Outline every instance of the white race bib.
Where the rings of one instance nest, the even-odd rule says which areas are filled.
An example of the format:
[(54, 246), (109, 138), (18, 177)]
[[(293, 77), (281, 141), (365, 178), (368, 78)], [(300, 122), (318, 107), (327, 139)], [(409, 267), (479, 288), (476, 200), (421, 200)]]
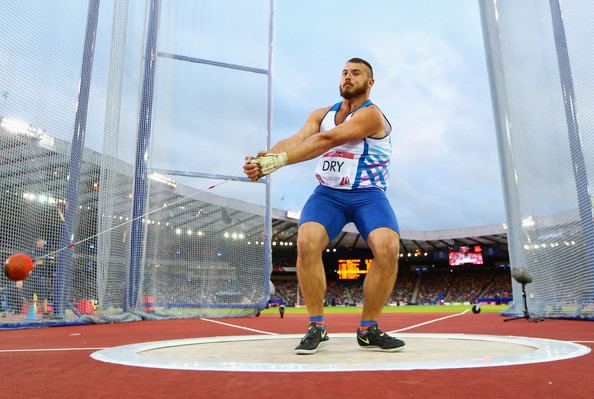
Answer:
[(316, 169), (316, 177), (321, 184), (331, 187), (340, 188), (351, 188), (356, 175), (358, 160), (354, 153), (343, 151), (331, 151), (326, 153), (325, 153), (318, 163)]

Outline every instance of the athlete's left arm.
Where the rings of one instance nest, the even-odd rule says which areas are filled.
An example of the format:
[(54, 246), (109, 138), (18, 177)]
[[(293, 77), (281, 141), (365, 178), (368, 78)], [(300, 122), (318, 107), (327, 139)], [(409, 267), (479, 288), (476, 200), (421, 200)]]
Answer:
[(287, 151), (288, 164), (292, 164), (312, 159), (324, 153), (332, 148), (353, 140), (360, 140), (368, 137), (384, 135), (384, 121), (383, 116), (379, 110), (373, 106), (360, 109), (347, 121), (330, 130), (312, 135), (297, 146)]

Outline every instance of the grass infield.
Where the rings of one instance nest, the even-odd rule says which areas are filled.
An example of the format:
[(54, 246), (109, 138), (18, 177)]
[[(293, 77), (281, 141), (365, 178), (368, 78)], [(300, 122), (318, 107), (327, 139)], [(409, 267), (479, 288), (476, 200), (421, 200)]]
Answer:
[[(385, 306), (383, 312), (386, 313), (459, 313), (465, 310), (471, 310), (472, 305), (464, 305), (422, 305), (400, 306)], [(349, 314), (362, 312), (362, 307), (358, 306), (338, 306), (334, 307), (324, 307), (325, 314)], [(508, 305), (480, 305), (481, 312), (499, 313), (507, 309)], [(307, 314), (307, 309), (304, 307), (285, 307), (285, 314)], [(262, 311), (261, 314), (278, 314), (278, 308), (274, 307)]]

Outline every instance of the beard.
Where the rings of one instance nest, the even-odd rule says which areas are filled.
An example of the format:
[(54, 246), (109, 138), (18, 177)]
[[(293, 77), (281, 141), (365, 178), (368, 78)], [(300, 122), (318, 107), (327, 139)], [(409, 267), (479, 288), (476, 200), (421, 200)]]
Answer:
[(352, 86), (345, 88), (339, 85), (339, 90), (340, 94), (344, 99), (349, 100), (362, 95), (366, 93), (366, 88), (364, 87), (358, 87)]

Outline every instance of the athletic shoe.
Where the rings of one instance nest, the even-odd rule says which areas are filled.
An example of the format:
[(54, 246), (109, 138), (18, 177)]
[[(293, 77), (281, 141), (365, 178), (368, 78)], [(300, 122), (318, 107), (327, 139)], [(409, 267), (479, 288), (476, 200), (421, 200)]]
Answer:
[(317, 352), (319, 348), (325, 345), (329, 338), (325, 329), (320, 329), (316, 327), (316, 323), (310, 323), (308, 327), (308, 331), (305, 336), (301, 340), (299, 345), (294, 349), (296, 354), (313, 354)]
[(378, 328), (377, 323), (367, 329), (362, 331), (358, 328), (357, 333), (357, 339), (360, 349), (367, 350), (371, 350), (389, 352), (401, 351), (405, 347), (405, 343), (398, 339), (390, 336)]

